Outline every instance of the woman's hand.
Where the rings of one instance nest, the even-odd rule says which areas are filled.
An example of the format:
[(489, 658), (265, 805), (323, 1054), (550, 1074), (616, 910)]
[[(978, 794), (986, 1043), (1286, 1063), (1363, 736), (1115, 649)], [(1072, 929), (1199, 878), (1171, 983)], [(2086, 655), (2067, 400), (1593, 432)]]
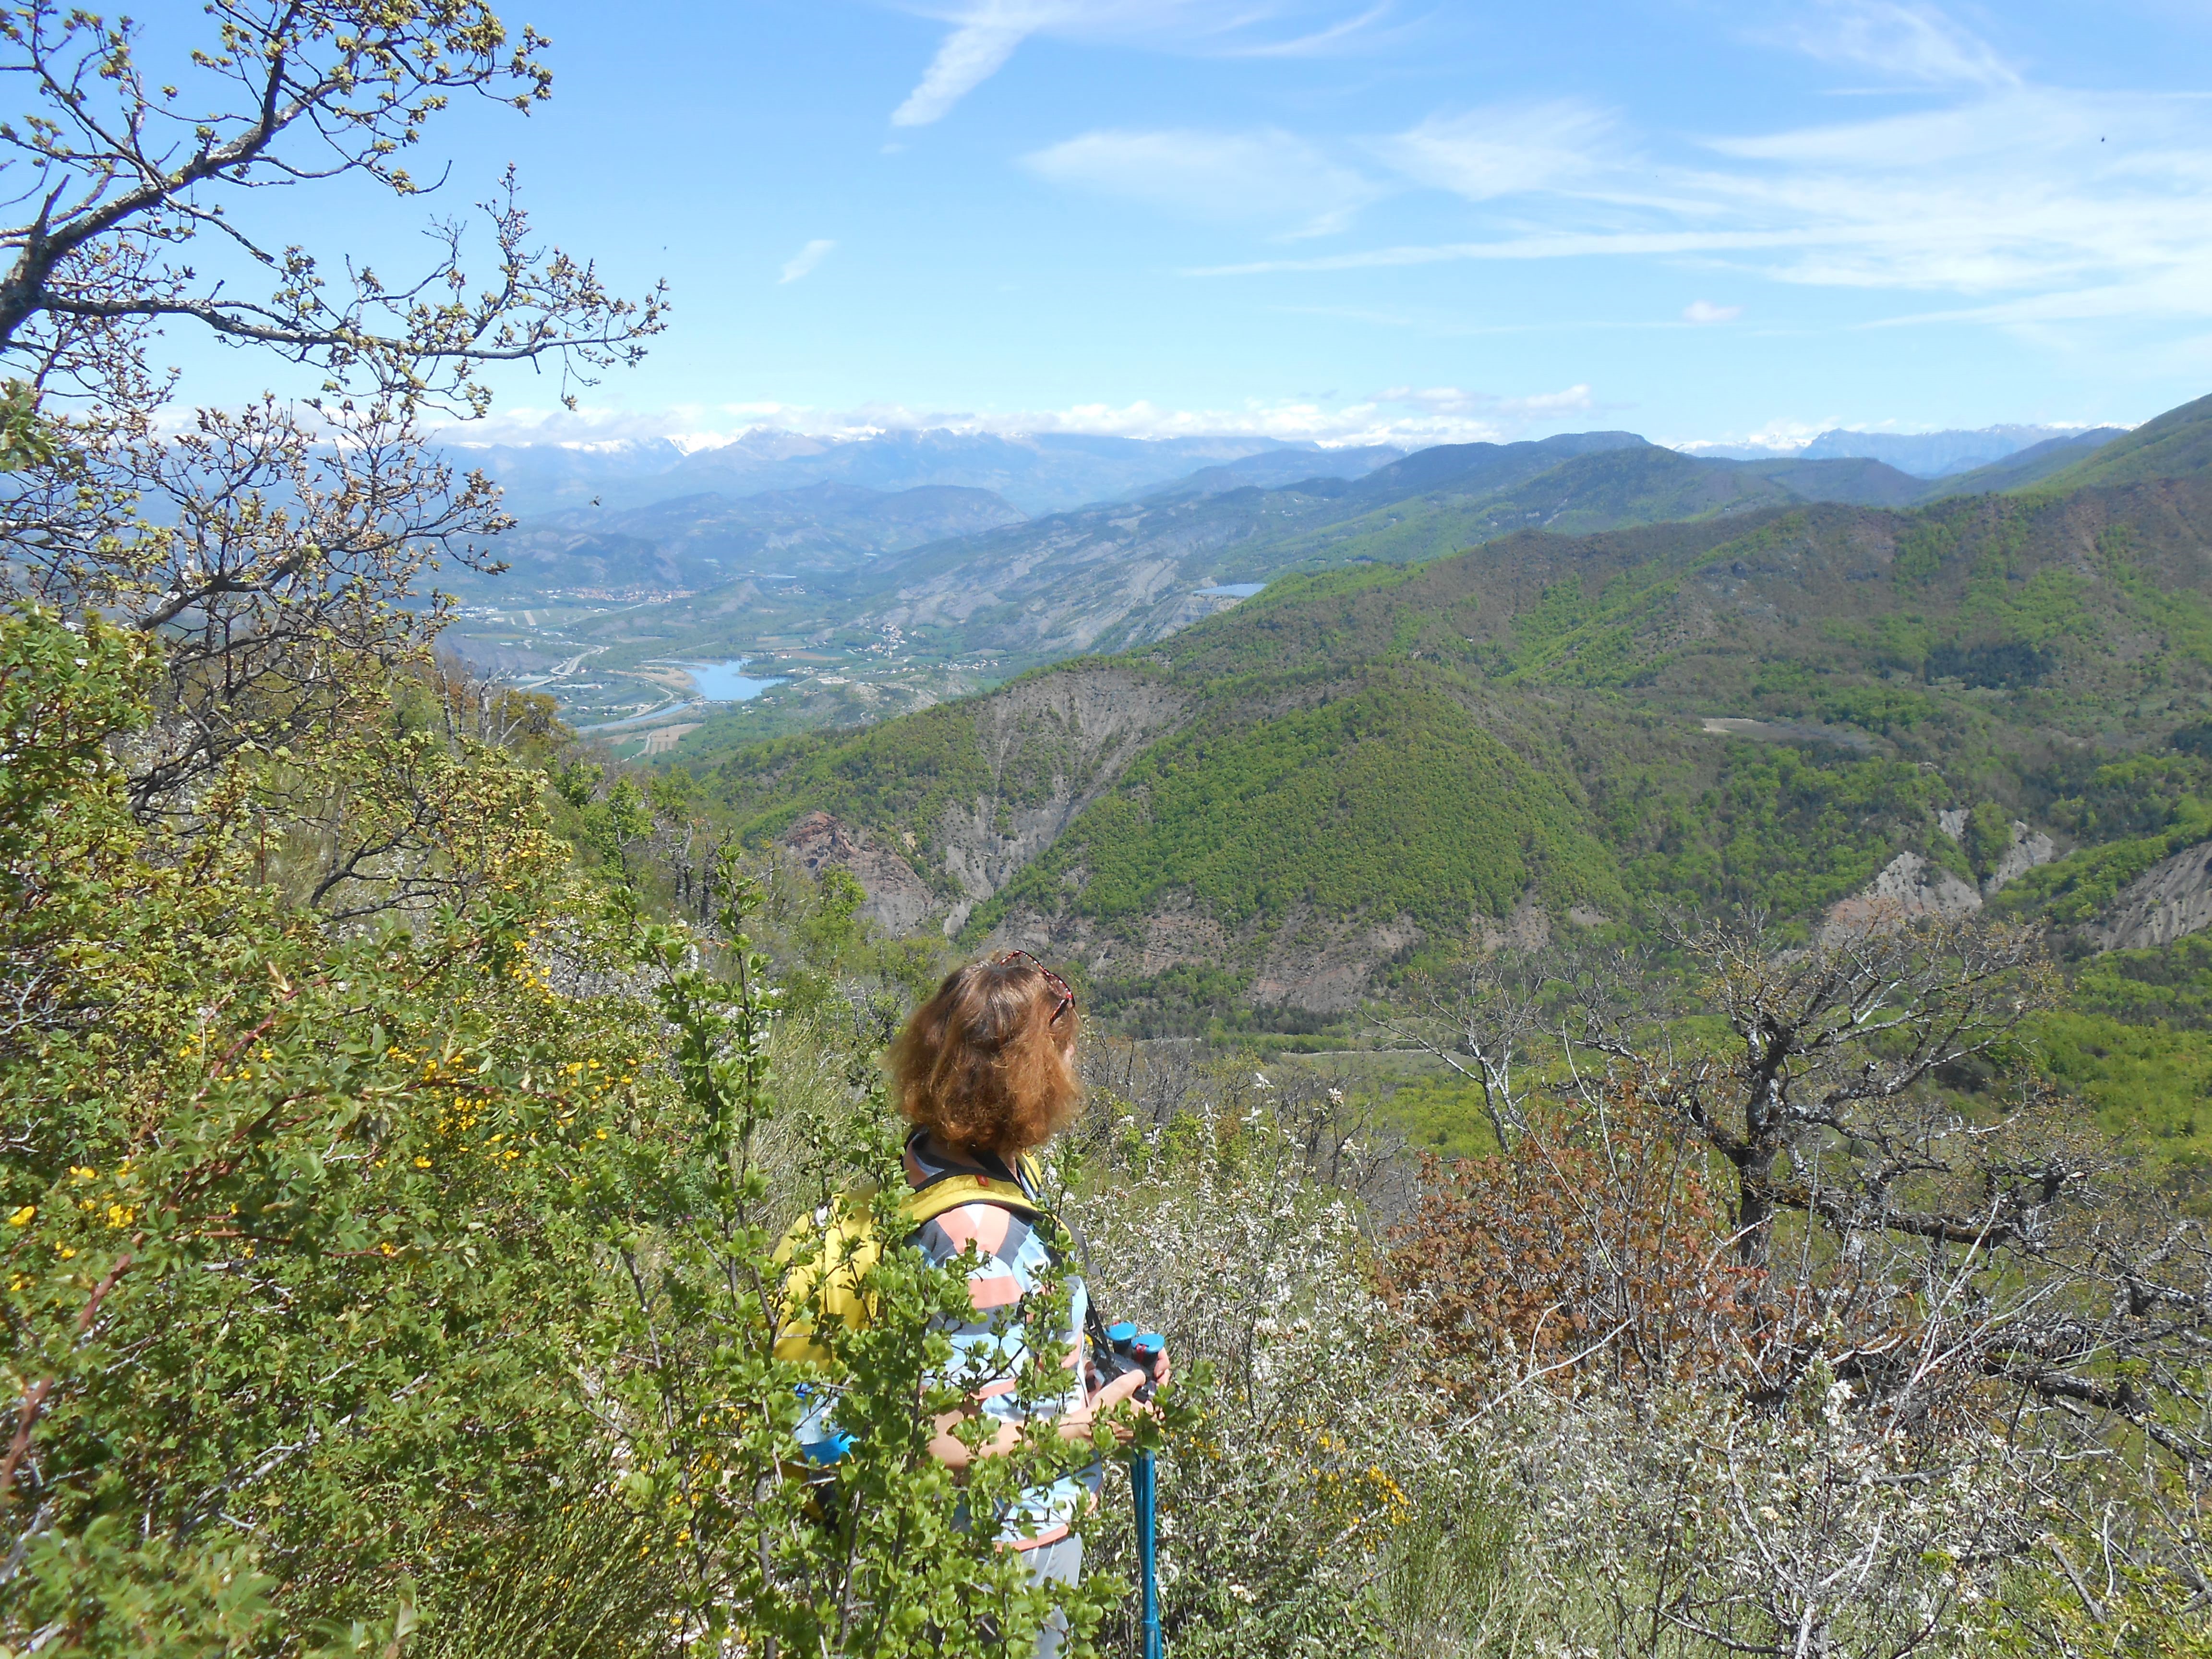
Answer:
[[(1141, 1370), (1132, 1370), (1115, 1377), (1095, 1391), (1085, 1404), (1064, 1415), (1060, 1420), (1060, 1431), (1064, 1438), (1087, 1440), (1092, 1437), (1097, 1422), (1149, 1383), (1157, 1384), (1169, 1382), (1172, 1370), (1164, 1351), (1154, 1359), (1150, 1375)], [(1117, 1442), (1125, 1444), (1133, 1437), (1133, 1431), (1125, 1423), (1109, 1425)], [(1154, 1409), (1148, 1402), (1139, 1402), (1139, 1409), (1150, 1415)]]
[[(1086, 1401), (1060, 1417), (1054, 1425), (1063, 1440), (1091, 1441), (1099, 1420), (1149, 1382), (1160, 1385), (1170, 1380), (1171, 1368), (1164, 1351), (1154, 1359), (1151, 1374), (1137, 1369), (1122, 1374), (1091, 1393)], [(1006, 1455), (1020, 1444), (1020, 1426), (1005, 1423), (979, 1448), (972, 1449), (953, 1432), (957, 1426), (976, 1414), (974, 1408), (942, 1414), (936, 1421), (930, 1450), (935, 1458), (962, 1477), (976, 1459)], [(1124, 1423), (1109, 1425), (1118, 1443), (1126, 1443), (1133, 1437), (1133, 1431)], [(1150, 1414), (1155, 1409), (1146, 1402), (1139, 1402), (1139, 1410)]]

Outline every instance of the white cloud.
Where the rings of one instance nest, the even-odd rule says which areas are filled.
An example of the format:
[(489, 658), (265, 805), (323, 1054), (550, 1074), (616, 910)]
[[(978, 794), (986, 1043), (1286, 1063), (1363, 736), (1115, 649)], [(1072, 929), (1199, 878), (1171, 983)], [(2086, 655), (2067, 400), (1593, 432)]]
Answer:
[(997, 71), (1026, 36), (1054, 21), (1065, 19), (1075, 8), (1070, 5), (1020, 0), (985, 0), (945, 40), (918, 85), (890, 117), (894, 126), (927, 125), (939, 120), (965, 94)]
[(1024, 167), (1047, 181), (1143, 201), (1200, 220), (1298, 221), (1298, 234), (1322, 234), (1340, 228), (1358, 209), (1383, 193), (1382, 187), (1287, 132), (1267, 130), (1244, 133), (1103, 131), (1084, 134), (1023, 158)]
[[(2005, 84), (1959, 93), (1948, 106), (1859, 121), (1691, 139), (1625, 134), (1607, 118), (1574, 104), (1432, 118), (1365, 148), (1414, 183), (1468, 197), (1494, 228), (1492, 235), (1209, 268), (1196, 276), (1382, 268), (1455, 261), (1643, 258), (1715, 265), (1789, 283), (1917, 293), (1915, 312), (2021, 326), (2040, 321), (2212, 317), (2212, 100), (2197, 95), (2091, 92)], [(1929, 307), (1945, 295), (1976, 302), (1972, 312)]]
[(1808, 421), (1781, 417), (1753, 430), (1714, 440), (1655, 440), (1665, 446), (1692, 455), (1715, 453), (1742, 458), (1786, 457), (1801, 453), (1818, 434), (1844, 424), (1840, 418)]
[(838, 410), (766, 400), (637, 411), (586, 406), (574, 412), (557, 408), (507, 408), (486, 419), (443, 428), (447, 441), (465, 445), (533, 444), (587, 447), (665, 440), (688, 452), (719, 447), (752, 434), (787, 433), (830, 442), (893, 430), (945, 429), (1016, 437), (1044, 434), (1089, 434), (1146, 439), (1182, 436), (1254, 436), (1328, 445), (1390, 443), (1406, 446), (1504, 439), (1573, 428), (1576, 420), (1601, 408), (1585, 385), (1554, 392), (1512, 396), (1447, 388), (1394, 387), (1349, 404), (1321, 398), (1253, 399), (1228, 409), (1179, 410), (1142, 400), (1126, 404), (1083, 404), (1060, 409), (1002, 411), (947, 410), (886, 402)]
[(793, 258), (784, 263), (778, 283), (786, 284), (798, 281), (813, 271), (836, 246), (835, 240), (816, 239), (806, 243)]
[(1702, 299), (1693, 301), (1685, 308), (1682, 313), (1684, 320), (1699, 325), (1722, 324), (1733, 321), (1742, 315), (1742, 307), (1720, 305)]
[(1934, 84), (1960, 84), (1991, 87), (2017, 84), (2020, 76), (1988, 44), (1928, 5), (1897, 3), (1895, 0), (1823, 0), (1812, 13), (1783, 33), (1783, 39), (1818, 58), (1869, 69), (1893, 80)]
[(934, 123), (1006, 64), (1024, 40), (1039, 34), (1085, 41), (1109, 41), (1170, 52), (1218, 56), (1316, 56), (1346, 48), (1391, 11), (1392, 0), (1355, 12), (1329, 0), (980, 0), (948, 10), (908, 0), (904, 7), (953, 24), (916, 87), (890, 117), (895, 126), (919, 126)]
[(1577, 100), (1559, 100), (1547, 103), (1495, 106), (1451, 117), (1433, 116), (1407, 132), (1367, 142), (1370, 152), (1414, 183), (1456, 193), (1475, 202), (1533, 191), (1569, 191), (1611, 171), (1615, 123), (1611, 115)]

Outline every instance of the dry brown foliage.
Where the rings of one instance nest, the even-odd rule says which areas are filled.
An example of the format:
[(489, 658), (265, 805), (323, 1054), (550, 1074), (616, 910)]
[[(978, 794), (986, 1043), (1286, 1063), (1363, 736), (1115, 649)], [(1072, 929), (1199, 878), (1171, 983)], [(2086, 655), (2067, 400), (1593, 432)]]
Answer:
[(1431, 1158), (1419, 1212), (1394, 1234), (1385, 1282), (1394, 1305), (1431, 1334), (1447, 1385), (1463, 1396), (1491, 1398), (1501, 1386), (1542, 1376), (1560, 1384), (1597, 1375), (1643, 1383), (1681, 1382), (1745, 1372), (1760, 1327), (1764, 1273), (1736, 1260), (1726, 1193), (1716, 1183), (1703, 1152), (1633, 1082), (1605, 1090), (1592, 1110), (1540, 1104), (1505, 1152), (1445, 1166)]

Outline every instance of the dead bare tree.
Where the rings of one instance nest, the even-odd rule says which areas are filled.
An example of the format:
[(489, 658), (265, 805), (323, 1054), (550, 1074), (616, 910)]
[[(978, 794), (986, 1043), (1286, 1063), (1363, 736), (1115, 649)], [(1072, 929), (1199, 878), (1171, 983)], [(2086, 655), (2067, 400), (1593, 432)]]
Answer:
[[(1429, 1254), (1412, 1262), (1443, 1340), (1476, 1341), (1498, 1321), (1514, 1353), (1532, 1348), (1512, 1318), (1555, 1317), (1571, 1301), (1610, 1344), (1635, 1324), (1600, 1316), (1626, 1297), (1729, 1316), (1703, 1320), (1744, 1421), (1792, 1426), (1818, 1407), (1803, 1457), (1778, 1440), (1756, 1461), (1791, 1466), (1787, 1480), (1717, 1452), (1705, 1528), (1734, 1540), (1727, 1565), (1654, 1616), (1744, 1652), (1905, 1654), (1936, 1640), (1937, 1626), (1911, 1612), (1952, 1592), (1915, 1577), (1922, 1547), (1990, 1565), (2033, 1547), (2061, 1516), (2069, 1538), (2098, 1540), (2113, 1576), (2212, 1607), (2205, 1545), (2212, 1488), (2212, 1242), (2201, 1222), (2182, 1215), (2084, 1114), (2036, 1079), (2026, 1021), (2052, 1000), (2054, 976), (2035, 936), (2018, 929), (1942, 921), (1793, 944), (1747, 917), (1674, 928), (1671, 979), (1625, 982), (1617, 1002), (1518, 964), (1491, 964), (1391, 1026), (1448, 1059), (1525, 1126), (1504, 1158), (1446, 1174), (1429, 1201)], [(1644, 1103), (1716, 1180), (1723, 1208), (1714, 1243), (1735, 1257), (1725, 1297), (1677, 1285), (1589, 1216), (1624, 1168), (1605, 1115), (1626, 1098)], [(2036, 1524), (1981, 1524), (1996, 1494)], [(1555, 1119), (1590, 1170), (1552, 1148)], [(1577, 1348), (1579, 1373), (1605, 1369), (1605, 1355)]]
[(1547, 994), (1554, 979), (1553, 965), (1543, 954), (1503, 950), (1474, 957), (1446, 976), (1416, 980), (1407, 1008), (1380, 1011), (1370, 1018), (1374, 1027), (1398, 1042), (1430, 1055), (1474, 1085), (1499, 1149), (1510, 1149), (1528, 1129), (1528, 1069), (1534, 1050), (1550, 1046)]
[(1783, 1211), (1815, 1213), (1833, 1225), (1984, 1244), (2014, 1237), (2068, 1177), (2063, 1170), (2014, 1170), (1996, 1206), (1946, 1207), (1934, 1201), (1954, 1169), (1945, 1147), (1978, 1144), (1948, 1133), (1958, 1117), (1935, 1103), (1926, 1086), (1940, 1073), (1999, 1053), (2015, 1042), (2023, 1020), (2050, 1004), (2053, 983), (2039, 935), (2024, 928), (1942, 921), (1825, 939), (1802, 950), (1777, 942), (1757, 915), (1675, 929), (1670, 942), (1690, 964), (1693, 1006), (1723, 1021), (1731, 1040), (1724, 1053), (1655, 1051), (1652, 1036), (1620, 1024), (1588, 1029), (1583, 1045), (1648, 1073), (1653, 1093), (1735, 1171), (1738, 1244), (1747, 1261), (1764, 1261), (1773, 1246), (1773, 1218)]

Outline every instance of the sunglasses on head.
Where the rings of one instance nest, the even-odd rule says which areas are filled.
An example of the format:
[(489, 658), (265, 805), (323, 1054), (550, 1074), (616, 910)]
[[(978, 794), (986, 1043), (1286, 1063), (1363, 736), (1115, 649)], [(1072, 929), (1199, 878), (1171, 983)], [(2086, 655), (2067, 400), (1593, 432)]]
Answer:
[(1026, 951), (1014, 949), (1005, 952), (996, 959), (998, 965), (1008, 965), (1018, 960), (1027, 962), (1035, 968), (1060, 999), (1048, 1024), (1055, 1025), (1059, 1018), (1076, 1006), (1076, 995), (1066, 980)]

